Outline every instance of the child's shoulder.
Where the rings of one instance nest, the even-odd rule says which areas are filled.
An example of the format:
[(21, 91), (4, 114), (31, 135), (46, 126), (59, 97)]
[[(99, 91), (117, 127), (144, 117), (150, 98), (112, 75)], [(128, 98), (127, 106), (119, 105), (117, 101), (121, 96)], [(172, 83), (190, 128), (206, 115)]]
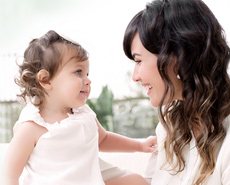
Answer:
[(26, 121), (22, 123), (21, 124), (17, 131), (22, 130), (28, 130), (33, 133), (37, 133), (38, 131), (38, 133), (44, 131), (48, 132), (46, 131), (48, 131), (47, 128), (44, 127), (38, 124), (33, 121)]
[(23, 122), (14, 134), (16, 137), (20, 137), (22, 140), (25, 135), (25, 139), (29, 139), (34, 140), (35, 143), (33, 144), (36, 144), (40, 137), (47, 132), (49, 131), (44, 127), (37, 124), (33, 121), (26, 121), (24, 122)]
[(27, 104), (22, 110), (20, 114), (19, 118), (15, 124), (14, 128), (14, 132), (24, 123), (31, 123), (40, 125), (44, 125), (44, 120), (41, 116), (39, 112), (40, 112), (39, 108), (34, 106), (32, 103), (27, 103)]

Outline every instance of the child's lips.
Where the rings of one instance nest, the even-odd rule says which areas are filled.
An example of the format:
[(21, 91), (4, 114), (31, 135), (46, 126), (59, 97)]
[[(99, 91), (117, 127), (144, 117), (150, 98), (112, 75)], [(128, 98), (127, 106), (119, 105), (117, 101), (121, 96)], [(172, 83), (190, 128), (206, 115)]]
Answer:
[(89, 92), (85, 91), (80, 91), (80, 93), (86, 93), (87, 94)]
[(81, 93), (80, 94), (84, 95), (84, 96), (88, 97), (89, 93), (89, 91), (87, 90), (83, 90), (79, 92)]
[(90, 93), (90, 88), (87, 88), (82, 90), (81, 89), (80, 94), (86, 98), (88, 98), (88, 97)]

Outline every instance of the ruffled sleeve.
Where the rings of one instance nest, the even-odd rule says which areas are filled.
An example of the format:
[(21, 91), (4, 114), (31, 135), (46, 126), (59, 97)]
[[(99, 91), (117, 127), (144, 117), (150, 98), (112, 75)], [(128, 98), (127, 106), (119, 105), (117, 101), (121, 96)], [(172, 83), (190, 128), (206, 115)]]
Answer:
[(22, 110), (18, 120), (15, 124), (13, 129), (14, 133), (16, 132), (23, 122), (29, 121), (33, 121), (42, 126), (46, 127), (45, 124), (45, 123), (44, 119), (40, 116), (39, 111), (40, 110), (31, 103), (27, 103), (27, 104)]

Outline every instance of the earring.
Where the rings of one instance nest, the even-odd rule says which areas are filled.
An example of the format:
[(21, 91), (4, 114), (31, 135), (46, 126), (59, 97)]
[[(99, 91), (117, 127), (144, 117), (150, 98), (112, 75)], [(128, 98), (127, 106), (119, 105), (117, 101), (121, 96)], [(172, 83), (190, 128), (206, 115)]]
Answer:
[(177, 76), (177, 79), (181, 80), (179, 79), (181, 79), (179, 73)]

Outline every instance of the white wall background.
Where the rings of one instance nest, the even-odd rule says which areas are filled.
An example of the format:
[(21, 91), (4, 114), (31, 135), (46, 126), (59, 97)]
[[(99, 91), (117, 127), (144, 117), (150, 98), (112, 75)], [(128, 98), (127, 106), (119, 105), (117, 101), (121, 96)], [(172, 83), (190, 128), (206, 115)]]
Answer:
[[(78, 42), (90, 52), (90, 78), (92, 81), (92, 88), (91, 97), (96, 97), (100, 94), (102, 86), (107, 85), (113, 91), (116, 98), (120, 98), (126, 96), (131, 95), (130, 86), (134, 86), (134, 82), (127, 76), (127, 72), (133, 70), (133, 63), (126, 58), (123, 52), (122, 45), (123, 35), (126, 27), (133, 16), (145, 6), (147, 0), (0, 0), (0, 83), (1, 87), (0, 94), (0, 100), (8, 100), (16, 97), (15, 92), (17, 89), (14, 83), (13, 78), (18, 69), (15, 63), (15, 53), (22, 56), (25, 49), (32, 38), (39, 37), (51, 29), (63, 34)], [(229, 0), (203, 0), (214, 13), (225, 30), (228, 41), (230, 37), (229, 8)]]

